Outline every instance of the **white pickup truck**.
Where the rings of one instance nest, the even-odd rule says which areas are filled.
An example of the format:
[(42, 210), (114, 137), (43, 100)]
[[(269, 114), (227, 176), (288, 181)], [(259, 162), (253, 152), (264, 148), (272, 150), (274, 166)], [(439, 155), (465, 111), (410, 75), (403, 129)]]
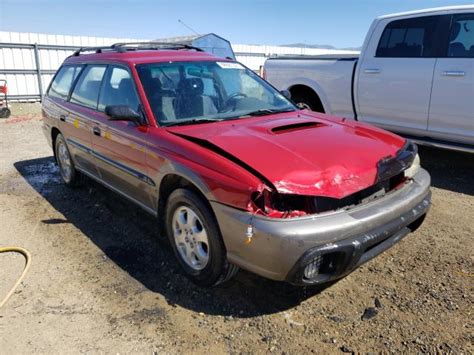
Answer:
[(370, 123), (409, 137), (420, 143), (470, 152), (474, 152), (474, 5), (438, 8), (384, 16), (376, 18), (370, 27), (359, 56), (290, 56), (272, 57), (267, 60), (264, 67), (265, 78), (279, 90), (288, 90), (292, 98), (300, 107)]

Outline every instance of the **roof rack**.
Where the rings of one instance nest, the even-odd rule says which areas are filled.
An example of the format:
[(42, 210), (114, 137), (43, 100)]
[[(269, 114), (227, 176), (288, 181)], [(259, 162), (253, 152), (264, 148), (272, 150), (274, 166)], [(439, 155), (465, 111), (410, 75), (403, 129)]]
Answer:
[(195, 50), (203, 53), (203, 49), (186, 44), (178, 43), (156, 42), (125, 42), (123, 43), (116, 43), (109, 46), (91, 47), (82, 47), (75, 51), (72, 56), (79, 56), (80, 53), (89, 52), (101, 53), (110, 51), (113, 52), (117, 52), (121, 53), (129, 51), (144, 50), (183, 50), (181, 49)]

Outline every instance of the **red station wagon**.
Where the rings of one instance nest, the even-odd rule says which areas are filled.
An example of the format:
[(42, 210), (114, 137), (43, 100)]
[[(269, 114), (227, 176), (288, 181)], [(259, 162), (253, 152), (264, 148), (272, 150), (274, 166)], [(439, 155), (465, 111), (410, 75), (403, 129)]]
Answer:
[(197, 284), (204, 286), (216, 285), (229, 279), (241, 268), (274, 280), (283, 280), (298, 285), (312, 285), (343, 277), (360, 265), (387, 249), (420, 226), (430, 205), (430, 176), (420, 165), (416, 146), (399, 136), (359, 122), (298, 109), (285, 93), (279, 92), (253, 72), (237, 62), (217, 57), (184, 44), (140, 43), (79, 50), (67, 59), (55, 75), (43, 103), (44, 132), (53, 149), (62, 179), (68, 185), (75, 185), (82, 174), (94, 179), (127, 198), (158, 218), (158, 224), (167, 235), (184, 273)]

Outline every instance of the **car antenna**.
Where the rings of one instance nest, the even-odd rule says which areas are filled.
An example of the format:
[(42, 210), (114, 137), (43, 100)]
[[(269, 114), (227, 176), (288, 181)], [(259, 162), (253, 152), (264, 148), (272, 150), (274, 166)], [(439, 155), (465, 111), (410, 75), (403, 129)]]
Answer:
[(192, 28), (185, 23), (180, 19), (178, 19), (178, 22), (182, 24), (185, 27), (196, 34), (196, 35), (200, 36), (200, 34)]

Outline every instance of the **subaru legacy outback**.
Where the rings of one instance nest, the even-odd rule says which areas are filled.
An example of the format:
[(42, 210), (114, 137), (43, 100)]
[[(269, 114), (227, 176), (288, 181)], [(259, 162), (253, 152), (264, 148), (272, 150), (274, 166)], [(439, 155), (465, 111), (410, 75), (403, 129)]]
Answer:
[(44, 132), (52, 148), (64, 184), (73, 186), (83, 174), (96, 180), (157, 217), (157, 224), (167, 236), (183, 272), (194, 282), (203, 286), (216, 285), (229, 279), (241, 268), (274, 280), (283, 280), (298, 285), (317, 284), (343, 277), (360, 265), (389, 248), (421, 225), (430, 204), (430, 176), (420, 165), (416, 145), (390, 132), (355, 121), (298, 109), (289, 98), (238, 62), (214, 56), (192, 47), (178, 44), (141, 43), (137, 44), (118, 44), (108, 47), (82, 49), (67, 58), (54, 77), (43, 102)]

